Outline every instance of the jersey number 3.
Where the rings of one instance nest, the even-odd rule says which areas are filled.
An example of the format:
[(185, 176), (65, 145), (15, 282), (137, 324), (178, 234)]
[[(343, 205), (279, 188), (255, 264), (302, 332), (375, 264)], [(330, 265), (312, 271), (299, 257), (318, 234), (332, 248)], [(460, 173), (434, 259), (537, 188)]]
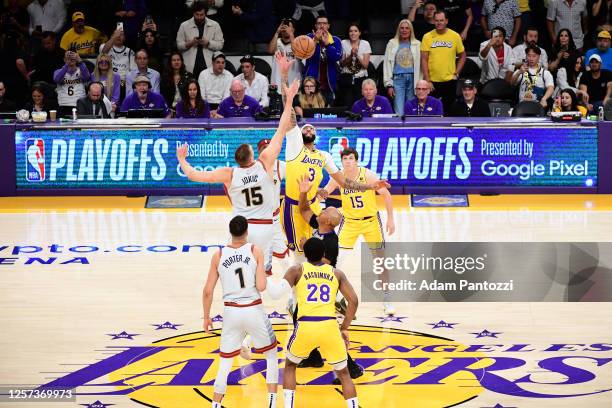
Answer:
[[(306, 289), (310, 292), (307, 297), (307, 302), (317, 302), (319, 301), (327, 303), (330, 299), (330, 294), (331, 290), (329, 286), (325, 284), (318, 285), (314, 284), (308, 284)], [(317, 297), (317, 291), (319, 296)]]
[(261, 205), (263, 202), (263, 197), (261, 193), (259, 192), (261, 188), (262, 187), (259, 186), (255, 187), (243, 189), (241, 192), (245, 195), (246, 206)]

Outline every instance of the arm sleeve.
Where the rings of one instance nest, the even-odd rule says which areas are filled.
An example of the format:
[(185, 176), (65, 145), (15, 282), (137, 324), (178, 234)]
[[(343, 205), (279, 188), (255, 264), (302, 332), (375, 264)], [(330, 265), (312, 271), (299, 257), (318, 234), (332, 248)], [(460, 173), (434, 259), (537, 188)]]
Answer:
[(179, 51), (183, 52), (187, 50), (186, 44), (187, 42), (185, 34), (185, 29), (183, 25), (181, 24), (178, 31), (177, 30), (176, 41), (177, 47)]
[(292, 160), (297, 157), (297, 156), (304, 146), (301, 132), (297, 124), (294, 128), (287, 132), (286, 137), (287, 142), (285, 151), (286, 161)]
[(68, 69), (68, 67), (65, 63), (64, 66), (54, 72), (53, 79), (56, 84), (58, 84), (61, 82), (65, 75)]
[(322, 153), (325, 159), (325, 165), (324, 167), (330, 175), (338, 172), (339, 170), (335, 164), (332, 157), (330, 153), (322, 151)]

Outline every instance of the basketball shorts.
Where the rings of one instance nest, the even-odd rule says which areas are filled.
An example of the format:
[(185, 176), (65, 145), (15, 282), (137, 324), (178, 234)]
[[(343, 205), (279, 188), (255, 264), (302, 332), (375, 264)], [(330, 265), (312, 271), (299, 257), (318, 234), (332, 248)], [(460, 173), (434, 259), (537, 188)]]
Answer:
[[(286, 237), (288, 250), (303, 252), (302, 246), (302, 242), (312, 237), (313, 228), (310, 226), (308, 221), (303, 218), (299, 210), (298, 204), (296, 201), (286, 197), (283, 203), (282, 222)], [(315, 215), (319, 215), (321, 211), (320, 203), (315, 198), (310, 202), (310, 206)]]
[(283, 258), (288, 255), (289, 250), (288, 250), (286, 238), (281, 224), (280, 215), (280, 208), (273, 218), (274, 233), (274, 237), (272, 243), (272, 248), (273, 256), (279, 258)]
[(220, 345), (220, 356), (227, 358), (233, 357), (239, 355), (242, 342), (248, 333), (251, 337), (256, 353), (263, 353), (277, 346), (277, 341), (269, 319), (262, 305), (261, 298), (247, 306), (236, 306), (236, 304), (225, 302), (223, 314), (223, 322)]
[(345, 344), (342, 338), (338, 324), (335, 317), (315, 317), (301, 316), (294, 326), (294, 330), (288, 341), (287, 348), (288, 352), (295, 358), (289, 358), (293, 361), (306, 359), (314, 348), (318, 348), (321, 354), (329, 364), (334, 365), (340, 364), (347, 360), (347, 353)]
[(338, 236), (339, 238), (339, 247), (342, 249), (353, 249), (358, 237), (363, 236), (365, 241), (372, 250), (384, 248), (384, 239), (382, 223), (379, 212), (374, 216), (363, 219), (356, 219), (344, 218), (339, 226)]
[(272, 267), (272, 244), (275, 232), (274, 228), (275, 228), (272, 220), (253, 220), (249, 219), (248, 232), (248, 242), (252, 243), (258, 246), (263, 253), (265, 267), (265, 271), (270, 271)]

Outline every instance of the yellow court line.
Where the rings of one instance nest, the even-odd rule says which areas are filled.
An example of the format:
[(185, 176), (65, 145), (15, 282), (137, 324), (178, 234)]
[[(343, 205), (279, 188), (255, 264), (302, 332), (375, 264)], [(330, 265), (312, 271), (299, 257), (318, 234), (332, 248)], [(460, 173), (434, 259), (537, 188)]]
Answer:
[[(459, 211), (612, 211), (612, 195), (565, 195), (561, 194), (551, 195), (508, 195), (493, 196), (469, 195), (469, 208), (459, 207), (455, 208), (439, 207), (410, 208), (410, 197), (406, 195), (393, 195), (394, 210), (431, 211), (450, 210)], [(136, 210), (182, 212), (199, 212), (203, 209), (144, 209), (146, 197), (96, 196), (76, 196), (74, 197), (0, 197), (0, 213), (55, 212), (64, 212), (88, 210)], [(204, 210), (208, 212), (227, 212), (231, 210), (230, 200), (225, 196), (208, 196), (205, 201)], [(377, 203), (380, 210), (384, 211), (384, 202), (381, 196), (377, 196)]]

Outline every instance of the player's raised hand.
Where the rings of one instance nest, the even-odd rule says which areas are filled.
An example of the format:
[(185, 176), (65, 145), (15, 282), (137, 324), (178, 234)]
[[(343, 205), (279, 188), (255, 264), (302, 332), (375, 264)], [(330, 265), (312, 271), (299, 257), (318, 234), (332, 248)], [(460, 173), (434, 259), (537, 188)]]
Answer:
[(281, 74), (286, 74), (288, 73), (291, 66), (294, 62), (294, 60), (289, 60), (289, 58), (283, 53), (279, 51), (278, 50), (275, 54), (275, 59), (276, 63), (280, 70)]
[(368, 186), (373, 190), (377, 190), (383, 188), (389, 188), (392, 186), (386, 181), (388, 180), (378, 180), (376, 181), (368, 184)]
[(181, 160), (186, 158), (187, 156), (187, 149), (188, 145), (185, 143), (177, 148), (177, 156), (178, 160)]
[(205, 318), (204, 316), (203, 327), (205, 332), (207, 333), (211, 333), (212, 328), (213, 330), (212, 319), (211, 320), (210, 316), (206, 316)]
[(298, 184), (300, 193), (307, 193), (310, 189), (311, 184), (309, 180), (308, 175), (304, 174), (301, 178), (298, 179)]
[(288, 101), (293, 101), (293, 99), (297, 94), (299, 90), (300, 83), (296, 78), (289, 87), (289, 88), (284, 84), (282, 84), (282, 86), (283, 94), (286, 95)]

